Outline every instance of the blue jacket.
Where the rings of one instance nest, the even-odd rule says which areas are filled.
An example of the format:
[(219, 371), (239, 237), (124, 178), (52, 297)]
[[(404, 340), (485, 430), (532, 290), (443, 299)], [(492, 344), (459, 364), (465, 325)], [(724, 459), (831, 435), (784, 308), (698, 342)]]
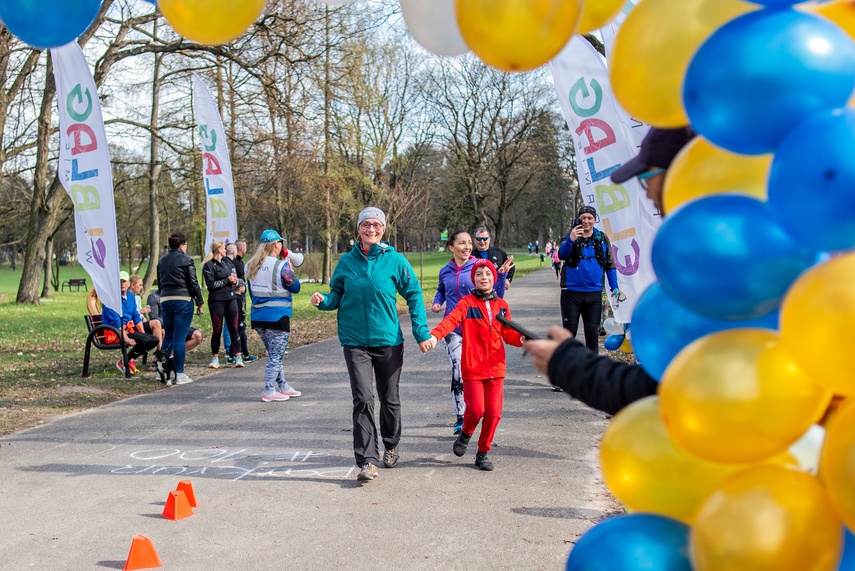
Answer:
[[(610, 291), (618, 287), (617, 274), (611, 252), (610, 244), (606, 235), (595, 227), (593, 236), (589, 240), (580, 239), (578, 244), (570, 239), (569, 233), (564, 239), (559, 248), (558, 255), (560, 259), (566, 262), (570, 261), (575, 249), (579, 264), (572, 267), (572, 263), (565, 263), (562, 272), (560, 285), (562, 289), (579, 292), (600, 292), (603, 288), (603, 273), (605, 272), (608, 279)], [(602, 266), (596, 255), (595, 246), (598, 242), (603, 249), (599, 256), (605, 261)]]
[(135, 296), (131, 291), (127, 291), (122, 300), (122, 312), (121, 316), (114, 310), (102, 304), (102, 323), (121, 329), (131, 320), (136, 324), (140, 323), (142, 319), (137, 310)]

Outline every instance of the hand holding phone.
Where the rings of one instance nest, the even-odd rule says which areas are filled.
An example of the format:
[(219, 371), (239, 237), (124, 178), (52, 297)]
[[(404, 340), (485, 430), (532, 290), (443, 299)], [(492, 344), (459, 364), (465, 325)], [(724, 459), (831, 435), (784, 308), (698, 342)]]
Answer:
[(504, 325), (516, 331), (528, 340), (538, 340), (543, 339), (543, 336), (538, 335), (531, 332), (522, 326), (501, 314), (497, 314), (496, 319)]

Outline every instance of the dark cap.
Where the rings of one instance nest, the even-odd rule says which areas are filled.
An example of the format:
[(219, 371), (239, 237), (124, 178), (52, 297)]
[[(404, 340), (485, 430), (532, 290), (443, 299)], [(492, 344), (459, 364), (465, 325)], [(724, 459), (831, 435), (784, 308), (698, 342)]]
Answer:
[(591, 214), (596, 221), (598, 219), (598, 215), (596, 209), (589, 205), (585, 205), (580, 208), (578, 212), (577, 217), (581, 217), (582, 214), (587, 213)]
[(638, 155), (627, 162), (611, 173), (611, 180), (616, 183), (622, 183), (648, 170), (652, 167), (657, 168), (667, 169), (681, 149), (696, 135), (690, 127), (683, 127), (674, 129), (651, 128), (641, 143)]

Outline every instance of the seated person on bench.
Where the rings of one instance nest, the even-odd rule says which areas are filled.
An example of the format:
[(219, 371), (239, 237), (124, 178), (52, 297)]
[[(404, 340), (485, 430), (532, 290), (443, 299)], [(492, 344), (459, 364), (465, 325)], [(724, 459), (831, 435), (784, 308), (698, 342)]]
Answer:
[[(135, 359), (158, 346), (158, 338), (143, 331), (142, 320), (136, 308), (135, 296), (129, 291), (130, 279), (128, 272), (120, 271), (120, 280), (122, 299), (121, 316), (113, 309), (105, 305), (102, 299), (102, 323), (115, 327), (122, 331), (124, 342), (132, 348), (128, 354), (128, 365), (132, 374), (139, 373), (135, 365)], [(106, 343), (119, 343), (112, 332), (107, 331), (105, 337)], [(116, 365), (121, 372), (125, 372), (123, 360), (119, 359)]]
[(146, 317), (152, 309), (148, 306), (142, 306), (141, 300), (141, 296), (143, 289), (143, 280), (141, 276), (137, 275), (130, 275), (129, 284), (129, 291), (134, 295), (136, 307), (142, 321), (143, 332), (154, 336), (158, 338), (157, 350), (161, 348), (164, 335), (162, 324), (158, 317), (150, 319)]

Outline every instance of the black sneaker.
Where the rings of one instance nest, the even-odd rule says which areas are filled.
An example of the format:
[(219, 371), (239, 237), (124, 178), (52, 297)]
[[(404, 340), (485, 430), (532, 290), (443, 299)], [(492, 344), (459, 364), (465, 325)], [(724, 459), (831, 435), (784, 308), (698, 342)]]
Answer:
[(394, 468), (398, 462), (399, 458), (398, 449), (397, 445), (391, 449), (386, 449), (384, 453), (383, 460), (384, 467), (388, 469)]
[(361, 469), (357, 476), (357, 481), (368, 481), (372, 480), (376, 478), (378, 474), (378, 470), (376, 466), (370, 463), (367, 463), (361, 467)]
[(465, 453), (472, 435), (471, 434), (467, 434), (461, 430), (457, 438), (453, 444), (453, 448), (452, 449), (454, 454), (459, 457), (462, 457)]
[(479, 467), (482, 471), (490, 471), (494, 470), (494, 466), (487, 456), (487, 452), (477, 452), (475, 460), (475, 465)]
[(460, 434), (462, 430), (463, 424), (463, 416), (457, 416), (456, 422), (455, 422), (453, 434), (456, 435)]

